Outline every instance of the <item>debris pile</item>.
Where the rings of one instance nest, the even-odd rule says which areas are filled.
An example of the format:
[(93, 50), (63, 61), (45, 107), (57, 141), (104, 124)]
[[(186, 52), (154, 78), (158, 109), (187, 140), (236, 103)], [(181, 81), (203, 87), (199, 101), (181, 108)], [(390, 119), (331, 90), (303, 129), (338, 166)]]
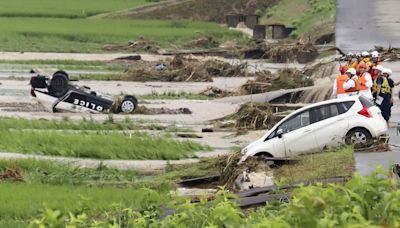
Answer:
[(238, 185), (236, 182), (244, 172), (250, 173), (251, 172), (255, 172), (266, 173), (272, 170), (268, 164), (264, 161), (262, 161), (256, 157), (250, 157), (244, 162), (238, 165), (238, 163), (242, 156), (242, 154), (238, 152), (228, 156), (222, 157), (218, 161), (216, 165), (219, 169), (220, 177), (218, 181), (220, 186), (225, 186), (229, 190), (236, 191), (240, 190)]
[(130, 41), (129, 40), (128, 45), (113, 45), (109, 44), (103, 46), (103, 50), (108, 51), (124, 51), (141, 52), (154, 53), (158, 53), (160, 49), (161, 49), (159, 44), (155, 41), (141, 37), (136, 41)]
[(187, 45), (186, 46), (190, 48), (214, 48), (219, 46), (221, 44), (211, 36), (203, 36), (193, 40)]
[(235, 120), (235, 128), (242, 130), (242, 129), (247, 130), (254, 130), (267, 129), (271, 127), (277, 123), (281, 118), (281, 117), (274, 116), (273, 112), (273, 108), (268, 104), (262, 103), (253, 103), (249, 102), (244, 104), (240, 106), (239, 110), (235, 113), (227, 116), (222, 119), (227, 120)]
[(240, 93), (243, 94), (255, 94), (262, 93), (270, 91), (270, 87), (272, 86), (271, 81), (278, 76), (273, 74), (269, 71), (265, 70), (264, 71), (260, 71), (255, 73), (255, 77), (256, 76), (254, 80), (249, 80), (244, 84), (240, 87)]
[(209, 86), (208, 88), (203, 91), (199, 93), (202, 95), (206, 95), (206, 96), (215, 98), (216, 97), (222, 97), (231, 96), (235, 94), (234, 92), (226, 90), (224, 90), (214, 86)]
[(296, 61), (302, 64), (308, 63), (313, 61), (317, 58), (319, 54), (317, 48), (310, 43), (294, 43), (281, 42), (279, 43), (273, 43), (269, 44), (263, 43), (255, 43), (253, 48), (246, 48), (241, 50), (241, 51), (245, 58), (264, 59), (270, 59), (272, 62), (279, 63), (295, 62)]
[(10, 180), (15, 181), (24, 181), (24, 179), (21, 170), (18, 168), (13, 169), (7, 168), (1, 172), (0, 175), (0, 181)]
[(302, 44), (298, 43), (294, 45), (292, 44), (288, 44), (282, 43), (284, 44), (270, 44), (265, 47), (266, 52), (266, 56), (274, 62), (280, 63), (293, 62), (296, 60), (300, 63), (307, 63), (312, 61), (316, 59), (318, 55), (317, 49), (310, 43)]
[(268, 71), (264, 71), (255, 73), (256, 77), (255, 80), (249, 80), (244, 84), (240, 88), (240, 94), (254, 94), (267, 92), (282, 89), (290, 89), (311, 86), (314, 84), (312, 79), (304, 72), (294, 69), (280, 69), (276, 74), (272, 74), (272, 73)]
[(388, 47), (390, 48), (386, 48), (379, 46), (375, 46), (374, 51), (378, 51), (379, 52), (381, 56), (381, 60), (384, 61), (395, 61), (399, 59), (400, 59), (400, 49), (398, 48), (394, 48), (390, 46)]
[(212, 82), (214, 77), (228, 77), (243, 76), (246, 74), (247, 64), (232, 65), (223, 61), (217, 60), (200, 61), (195, 59), (187, 58), (181, 55), (177, 55), (169, 62), (156, 64), (154, 67), (147, 64), (138, 65), (134, 68), (132, 68), (128, 71), (125, 79), (132, 81), (173, 81), (177, 82), (179, 81), (208, 82)]
[(144, 106), (138, 106), (137, 111), (136, 109), (135, 114), (155, 115), (166, 114), (172, 115), (181, 114), (192, 114), (192, 112), (190, 109), (186, 108), (171, 109), (167, 108), (148, 108)]

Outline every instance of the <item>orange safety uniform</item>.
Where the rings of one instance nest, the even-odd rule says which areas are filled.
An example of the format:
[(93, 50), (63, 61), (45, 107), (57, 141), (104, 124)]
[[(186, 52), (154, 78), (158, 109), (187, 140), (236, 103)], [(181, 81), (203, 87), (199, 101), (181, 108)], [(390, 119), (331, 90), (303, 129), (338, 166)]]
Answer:
[(349, 79), (348, 75), (344, 74), (343, 75), (339, 75), (336, 77), (337, 89), (337, 94), (345, 94), (344, 83)]
[(353, 81), (354, 79), (355, 85), (355, 86), (349, 89), (345, 90), (346, 93), (351, 93), (358, 92), (360, 89), (360, 83), (358, 78), (352, 78)]
[(360, 76), (358, 81), (359, 85), (358, 86), (359, 90), (366, 90), (369, 88), (364, 84), (367, 82), (365, 78), (365, 74), (368, 72), (364, 72), (366, 73), (362, 73), (364, 74)]

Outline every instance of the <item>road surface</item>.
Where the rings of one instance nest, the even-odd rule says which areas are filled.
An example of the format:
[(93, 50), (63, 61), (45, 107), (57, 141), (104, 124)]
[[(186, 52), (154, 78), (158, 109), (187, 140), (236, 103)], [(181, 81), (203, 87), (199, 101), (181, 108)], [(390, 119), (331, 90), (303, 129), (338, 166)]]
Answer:
[(346, 52), (350, 51), (355, 52), (359, 52), (372, 49), (375, 45), (388, 47), (389, 43), (396, 47), (400, 47), (400, 14), (397, 12), (400, 7), (400, 0), (337, 0), (336, 33), (336, 38), (337, 46)]

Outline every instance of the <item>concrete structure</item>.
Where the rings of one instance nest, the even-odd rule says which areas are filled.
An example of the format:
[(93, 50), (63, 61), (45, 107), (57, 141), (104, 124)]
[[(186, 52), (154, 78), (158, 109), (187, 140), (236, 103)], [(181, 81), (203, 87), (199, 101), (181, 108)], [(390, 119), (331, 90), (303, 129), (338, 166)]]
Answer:
[(287, 38), (292, 31), (296, 29), (297, 28), (291, 27), (286, 27), (285, 25), (281, 24), (269, 24), (268, 27), (269, 25), (272, 29), (272, 39), (278, 39)]
[(258, 25), (254, 25), (253, 32), (253, 39), (265, 39), (266, 37), (266, 27), (268, 26), (264, 25), (260, 25), (256, 24)]
[(245, 15), (245, 21), (244, 21), (246, 26), (251, 29), (254, 29), (254, 26), (259, 24), (259, 20), (260, 16), (258, 15)]
[(231, 15), (226, 15), (226, 23), (228, 26), (229, 27), (236, 28), (237, 26), (240, 22), (244, 22), (245, 20), (245, 16), (241, 14), (229, 14)]

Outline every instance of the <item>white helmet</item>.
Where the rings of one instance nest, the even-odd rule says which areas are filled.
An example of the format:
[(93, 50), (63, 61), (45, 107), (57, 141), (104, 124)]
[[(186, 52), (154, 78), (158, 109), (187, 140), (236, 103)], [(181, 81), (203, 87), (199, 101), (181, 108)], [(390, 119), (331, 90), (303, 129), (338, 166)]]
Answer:
[(377, 51), (373, 51), (371, 54), (371, 57), (374, 58), (378, 58), (379, 57), (379, 53)]
[(347, 55), (348, 56), (352, 56), (355, 55), (351, 52), (348, 52)]
[(382, 70), (382, 74), (386, 74), (391, 75), (392, 74), (392, 70), (387, 68), (385, 68)]
[(362, 57), (368, 57), (369, 55), (370, 54), (366, 51), (365, 51), (361, 53)]
[(346, 73), (350, 73), (352, 75), (356, 75), (356, 70), (353, 68), (349, 68), (346, 72)]
[(382, 72), (384, 69), (385, 68), (381, 65), (376, 65), (378, 66), (375, 66), (372, 68)]

